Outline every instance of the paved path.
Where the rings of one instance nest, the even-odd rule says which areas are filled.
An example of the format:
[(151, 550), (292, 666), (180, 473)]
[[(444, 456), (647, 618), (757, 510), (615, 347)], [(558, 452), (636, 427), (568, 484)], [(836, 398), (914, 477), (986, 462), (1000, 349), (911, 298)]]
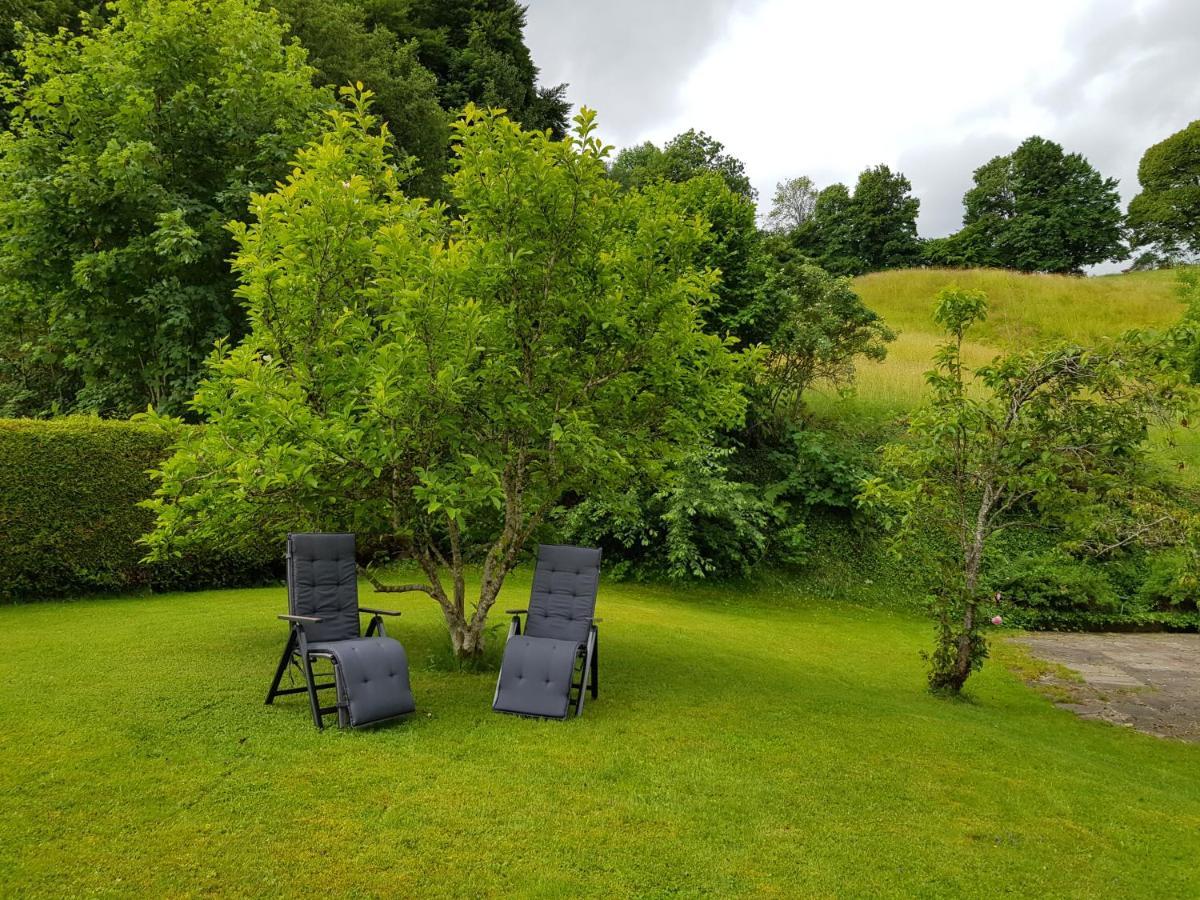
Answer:
[(1083, 684), (1051, 673), (1038, 680), (1062, 689), (1072, 700), (1058, 703), (1085, 718), (1101, 719), (1156, 735), (1200, 743), (1200, 634), (1106, 634), (1041, 633), (1015, 638), (1014, 642), (1025, 646), (1038, 658), (1061, 665), (1080, 674)]

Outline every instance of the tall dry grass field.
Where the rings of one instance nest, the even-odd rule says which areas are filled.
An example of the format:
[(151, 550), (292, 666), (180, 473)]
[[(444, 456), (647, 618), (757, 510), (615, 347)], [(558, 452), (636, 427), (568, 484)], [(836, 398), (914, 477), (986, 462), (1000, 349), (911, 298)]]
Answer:
[(1135, 273), (1087, 278), (1051, 275), (1031, 275), (1001, 270), (910, 269), (875, 273), (855, 279), (855, 286), (867, 305), (879, 313), (898, 334), (884, 363), (861, 365), (856, 396), (846, 401), (819, 395), (812, 404), (820, 412), (873, 415), (902, 412), (918, 403), (924, 391), (923, 374), (931, 367), (934, 350), (944, 338), (931, 317), (937, 292), (947, 286), (982, 290), (989, 296), (988, 320), (974, 328), (966, 352), (970, 363), (983, 363), (1002, 351), (1063, 339), (1089, 343), (1135, 328), (1163, 327), (1178, 319), (1183, 310), (1174, 273), (1168, 271)]

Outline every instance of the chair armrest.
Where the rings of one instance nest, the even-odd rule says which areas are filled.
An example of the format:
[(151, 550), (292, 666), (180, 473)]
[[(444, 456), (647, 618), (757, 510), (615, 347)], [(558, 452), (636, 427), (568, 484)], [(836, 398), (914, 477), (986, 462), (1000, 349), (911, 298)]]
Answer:
[(528, 610), (526, 609), (509, 609), (505, 610), (505, 614), (514, 615), (527, 614)]
[(299, 624), (306, 623), (319, 623), (323, 621), (322, 617), (285, 614), (281, 614), (277, 617), (281, 620)]
[(359, 607), (359, 612), (365, 614), (392, 616), (399, 616), (403, 613), (399, 611), (388, 610), (364, 607)]

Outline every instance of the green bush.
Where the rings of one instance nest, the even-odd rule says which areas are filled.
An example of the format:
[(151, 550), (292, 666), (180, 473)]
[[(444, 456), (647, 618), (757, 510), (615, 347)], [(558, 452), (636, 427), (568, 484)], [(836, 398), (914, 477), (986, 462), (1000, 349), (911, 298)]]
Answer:
[(776, 507), (760, 498), (757, 486), (730, 478), (726, 461), (733, 452), (727, 448), (701, 447), (671, 470), (665, 483), (655, 488), (639, 483), (631, 484), (624, 494), (604, 500), (588, 499), (562, 512), (554, 522), (563, 541), (598, 546), (604, 550), (607, 577), (649, 579), (664, 577), (674, 580), (747, 577), (772, 549), (774, 557), (785, 557), (803, 546), (802, 526), (791, 526), (780, 520)]
[(1094, 630), (1132, 628), (1196, 629), (1200, 624), (1193, 585), (1189, 580), (1182, 556), (1169, 552), (1151, 555), (1139, 551), (1103, 563), (1078, 559), (1059, 549), (1025, 552), (998, 566), (989, 586), (1001, 593), (1001, 602), (995, 611), (1004, 615), (1007, 624), (1034, 629), (1067, 630)]
[(1200, 605), (1197, 598), (1198, 587), (1190, 565), (1181, 551), (1166, 551), (1151, 558), (1146, 567), (1144, 579), (1138, 589), (1136, 599), (1142, 608), (1151, 613), (1159, 614), (1167, 624), (1200, 626)]
[[(820, 428), (789, 428), (782, 434), (762, 435), (755, 445), (713, 446), (701, 447), (670, 471), (664, 483), (656, 487), (632, 482), (622, 495), (600, 502), (588, 498), (557, 515), (546, 533), (549, 539), (600, 546), (604, 551), (606, 576), (617, 578), (686, 580), (745, 578), (764, 568), (813, 567), (832, 561), (808, 534), (808, 521), (833, 520), (858, 542), (870, 523), (858, 513), (854, 500), (860, 481), (869, 471), (874, 450), (882, 440), (880, 428), (865, 431), (825, 421)], [(862, 563), (860, 551), (846, 556)], [(840, 552), (828, 551), (840, 561)]]
[(136, 505), (150, 496), (154, 486), (147, 470), (159, 465), (167, 453), (168, 439), (159, 429), (146, 425), (84, 417), (72, 417), (49, 420), (0, 420), (0, 592), (0, 600), (39, 599), (94, 592), (123, 591), (136, 588), (175, 589), (260, 583), (272, 576), (271, 554), (264, 550), (231, 554), (216, 550), (198, 552), (166, 563), (146, 565), (139, 562), (145, 551), (136, 541), (152, 527), (153, 513)]
[(1119, 621), (1122, 617), (1122, 604), (1109, 578), (1097, 567), (1079, 562), (1062, 552), (1053, 550), (1043, 554), (1027, 554), (1012, 560), (993, 576), (992, 585), (1001, 595), (1009, 624), (1030, 628), (1077, 629), (1099, 627)]

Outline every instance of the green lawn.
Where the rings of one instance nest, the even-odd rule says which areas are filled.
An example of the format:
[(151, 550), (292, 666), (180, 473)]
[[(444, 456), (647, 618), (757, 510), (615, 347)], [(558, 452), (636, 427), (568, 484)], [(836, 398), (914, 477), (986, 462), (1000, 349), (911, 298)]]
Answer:
[[(407, 612), (391, 629), (409, 648), (419, 713), (399, 724), (358, 732), (315, 732), (302, 696), (261, 703), (286, 631), (273, 615), (285, 606), (282, 587), (0, 608), (6, 653), (0, 666), (0, 893), (50, 896), (317, 893), (360, 896), (583, 895), (1127, 895), (1194, 896), (1200, 892), (1200, 749), (1073, 718), (993, 663), (974, 682), (971, 702), (942, 701), (925, 694), (919, 657), (930, 627), (919, 619), (834, 599), (813, 599), (785, 586), (675, 590), (606, 583), (602, 585), (601, 696), (580, 720), (541, 723), (490, 712), (494, 675), (450, 672), (429, 663), (443, 643), (429, 600), (414, 594), (398, 601)], [(524, 604), (529, 576), (517, 573), (497, 606)]]

